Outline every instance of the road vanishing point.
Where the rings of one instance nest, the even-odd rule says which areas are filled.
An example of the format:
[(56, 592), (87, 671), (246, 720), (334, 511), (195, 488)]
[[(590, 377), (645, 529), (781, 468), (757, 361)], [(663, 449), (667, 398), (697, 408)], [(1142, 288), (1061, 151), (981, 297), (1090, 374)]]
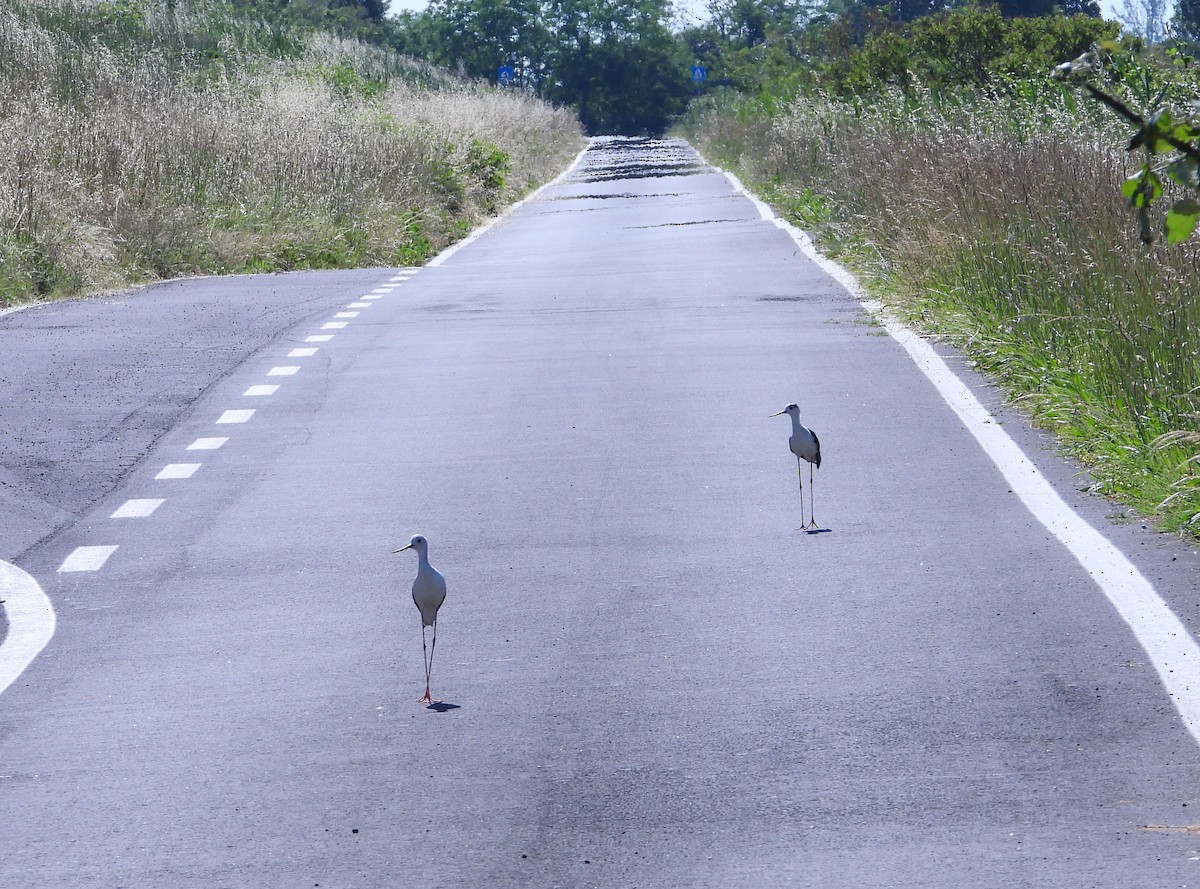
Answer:
[[(1111, 517), (1115, 507), (1085, 493), (1089, 481), (955, 354), (865, 307), (851, 280), (682, 141), (596, 139), (564, 175), (429, 267), (192, 279), (0, 315), (0, 689), (0, 886), (16, 889), (405, 889), (409, 887), (680, 889), (895, 887), (1200, 887), (1200, 665), (1196, 653), (1198, 556), (1184, 542)], [(422, 706), (421, 624), (409, 592), (414, 562), (391, 554), (416, 534), (428, 536), (450, 591), (438, 615), (437, 708)], [(787, 424), (768, 417), (793, 401), (821, 441), (819, 534), (804, 534)]]

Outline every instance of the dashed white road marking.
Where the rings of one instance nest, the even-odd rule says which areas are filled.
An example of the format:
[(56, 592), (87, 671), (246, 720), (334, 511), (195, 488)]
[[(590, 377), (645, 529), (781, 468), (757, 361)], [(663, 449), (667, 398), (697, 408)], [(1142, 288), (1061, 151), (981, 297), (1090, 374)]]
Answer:
[(320, 334), (316, 335), (311, 335), (305, 338), (305, 342), (310, 342), (321, 343), (328, 342), (333, 339), (333, 335), (325, 335)]
[(354, 318), (358, 317), (360, 313), (357, 311), (343, 311), (335, 313), (334, 318)]
[(224, 411), (215, 423), (220, 424), (239, 424), (248, 422), (255, 412), (254, 409), (235, 409)]
[(80, 546), (70, 553), (58, 569), (58, 573), (96, 571), (100, 569), (119, 547), (115, 545), (93, 545), (91, 546)]
[(156, 509), (164, 503), (165, 499), (130, 499), (111, 514), (110, 518), (142, 518), (150, 516)]
[(3, 601), (2, 609), (9, 628), (0, 647), (0, 693), (11, 686), (52, 638), (56, 625), (56, 616), (51, 602), (35, 579), (15, 565), (0, 560), (0, 597)]
[(360, 299), (365, 300), (378, 300), (382, 298), (382, 295), (376, 294), (371, 294), (360, 297)]
[(294, 375), (300, 370), (300, 366), (277, 366), (269, 370), (267, 376), (289, 376)]
[(807, 234), (775, 216), (771, 208), (744, 189), (736, 175), (725, 173), (734, 188), (754, 203), (762, 218), (788, 233), (804, 253), (861, 301), (866, 309), (881, 318), (886, 330), (905, 350), (1004, 476), (1006, 481), (1032, 515), (1056, 537), (1087, 572), (1131, 630), (1147, 654), (1178, 713), (1194, 739), (1200, 744), (1200, 645), (1137, 567), (1111, 542), (1067, 504), (1033, 463), (930, 344), (886, 312), (883, 306), (869, 298), (856, 279), (847, 270), (820, 254)]
[(316, 354), (318, 349), (314, 347), (312, 348), (296, 348), (290, 351), (287, 357), (297, 358), (302, 357), (310, 357)]
[(377, 288), (371, 291), (369, 295), (379, 296), (383, 295), (390, 294), (394, 288), (390, 287), (380, 287), (382, 288)]
[(197, 439), (186, 448), (191, 451), (198, 450), (215, 450), (220, 448), (229, 441), (228, 437), (203, 437)]
[(243, 394), (244, 397), (263, 397), (273, 395), (279, 389), (279, 385), (275, 384), (261, 384), (250, 386)]
[(184, 479), (189, 478), (196, 473), (202, 464), (196, 463), (173, 463), (165, 466), (154, 478), (162, 480), (175, 479)]
[(360, 309), (370, 307), (371, 303), (367, 302), (360, 302), (356, 301), (349, 304), (347, 306), (348, 309)]
[(323, 324), (321, 329), (342, 329), (348, 326), (348, 322), (331, 321)]

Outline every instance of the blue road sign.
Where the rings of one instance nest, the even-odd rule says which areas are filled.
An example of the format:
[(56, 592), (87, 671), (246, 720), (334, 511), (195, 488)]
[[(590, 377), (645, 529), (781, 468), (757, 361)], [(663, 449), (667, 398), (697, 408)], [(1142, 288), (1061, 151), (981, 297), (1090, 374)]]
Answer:
[(513, 84), (515, 80), (515, 69), (511, 66), (504, 65), (498, 67), (497, 71), (498, 83), (503, 86), (507, 86)]
[(697, 65), (691, 67), (691, 79), (695, 82), (700, 83), (706, 81), (706, 67)]

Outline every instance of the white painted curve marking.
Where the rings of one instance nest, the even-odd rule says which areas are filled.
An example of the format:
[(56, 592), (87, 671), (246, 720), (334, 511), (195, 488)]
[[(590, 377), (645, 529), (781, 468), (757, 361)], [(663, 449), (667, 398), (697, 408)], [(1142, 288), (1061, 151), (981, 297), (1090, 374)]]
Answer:
[(0, 649), (0, 694), (14, 683), (52, 638), (56, 627), (56, 616), (51, 602), (35, 579), (18, 567), (0, 560), (0, 596), (3, 600), (2, 608), (9, 628)]
[(1035, 465), (928, 343), (889, 314), (879, 302), (870, 299), (854, 277), (844, 268), (818, 253), (808, 235), (775, 215), (771, 208), (746, 190), (734, 174), (724, 172), (735, 189), (753, 202), (761, 216), (789, 234), (804, 253), (880, 318), (887, 332), (902, 346), (998, 468), (1030, 513), (1066, 547), (1106, 596), (1146, 652), (1175, 707), (1193, 738), (1200, 744), (1200, 646), (1147, 579), (1117, 547), (1079, 516), (1058, 494)]
[(110, 515), (110, 518), (141, 518), (148, 517), (160, 506), (164, 503), (165, 499), (129, 499)]
[(92, 545), (78, 547), (70, 553), (58, 569), (58, 573), (81, 572), (87, 572), (99, 570), (119, 547), (115, 545)]

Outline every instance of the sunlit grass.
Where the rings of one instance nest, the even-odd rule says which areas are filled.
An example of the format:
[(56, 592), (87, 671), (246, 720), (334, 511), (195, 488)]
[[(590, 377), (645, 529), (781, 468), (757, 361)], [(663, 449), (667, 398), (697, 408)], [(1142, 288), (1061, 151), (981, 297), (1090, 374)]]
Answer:
[(460, 83), (379, 48), (320, 34), (282, 31), (276, 24), (231, 18), (230, 7), (206, 2), (163, 4), (123, 0), (11, 0), (0, 7), (0, 211), (0, 307), (18, 301), (191, 273), (406, 264), (422, 261), (485, 217), (559, 171), (583, 143), (579, 126), (572, 114), (517, 94)]
[(1194, 297), (1200, 277), (1200, 252), (1195, 245), (1145, 248), (1117, 187), (1128, 171), (1121, 136), (1069, 95), (1048, 90), (1036, 104), (982, 97), (952, 102), (895, 98), (865, 107), (807, 98), (773, 120), (719, 108), (693, 120), (691, 136), (711, 155), (738, 167), (800, 225), (812, 231), (912, 322), (959, 345), (1088, 464), (1100, 493), (1112, 495), (1159, 519), (1163, 527), (1200, 532), (1200, 434), (1200, 306)]

